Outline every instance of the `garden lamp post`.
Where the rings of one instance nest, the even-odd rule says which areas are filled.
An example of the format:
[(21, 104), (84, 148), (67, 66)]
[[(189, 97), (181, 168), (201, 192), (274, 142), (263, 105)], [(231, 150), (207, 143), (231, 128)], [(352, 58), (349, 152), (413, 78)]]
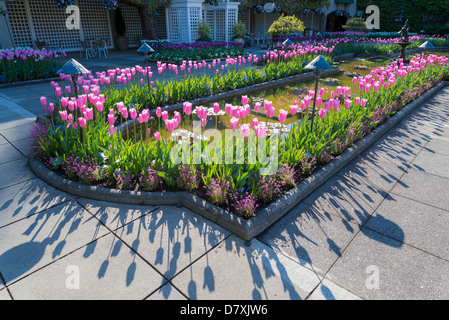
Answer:
[(285, 46), (289, 46), (294, 44), (288, 37), (282, 44)]
[(89, 72), (86, 68), (74, 59), (70, 59), (58, 72), (58, 74), (70, 74), (72, 78), (72, 80), (74, 84), (74, 90), (76, 99), (78, 99), (78, 92), (77, 83), (79, 75), (86, 74), (90, 73)]
[(322, 55), (320, 55), (307, 65), (306, 64), (305, 69), (312, 70), (316, 71), (315, 72), (316, 83), (315, 84), (315, 91), (313, 105), (312, 113), (311, 126), (311, 133), (313, 130), (313, 126), (315, 114), (316, 100), (317, 98), (318, 84), (321, 72), (322, 71), (328, 70), (332, 70), (333, 68), (325, 59)]
[(149, 46), (148, 44), (144, 43), (138, 50), (137, 52), (143, 53), (145, 55), (145, 59), (147, 71), (147, 79), (148, 87), (150, 87), (150, 84), (148, 72), (148, 58), (149, 54), (154, 52), (154, 49)]
[(424, 43), (419, 46), (419, 48), (420, 48), (424, 49), (424, 53), (427, 54), (428, 49), (430, 49), (434, 48), (434, 45), (429, 41), (425, 41)]

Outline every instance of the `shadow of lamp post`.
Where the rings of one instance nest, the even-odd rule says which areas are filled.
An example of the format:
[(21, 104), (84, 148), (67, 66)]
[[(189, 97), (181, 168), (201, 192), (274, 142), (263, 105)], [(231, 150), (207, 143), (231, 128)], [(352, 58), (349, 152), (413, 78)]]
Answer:
[(148, 72), (148, 58), (149, 54), (155, 52), (153, 48), (151, 48), (148, 44), (144, 43), (137, 51), (137, 52), (142, 53), (145, 55), (146, 68), (147, 72), (147, 82), (149, 88), (150, 86), (150, 84)]
[(318, 84), (321, 72), (324, 71), (329, 70), (333, 70), (333, 68), (325, 59), (322, 55), (320, 55), (307, 65), (306, 64), (305, 69), (312, 70), (316, 71), (315, 72), (316, 81), (315, 86), (315, 90), (312, 113), (311, 124), (311, 133), (313, 130), (313, 126), (315, 114), (316, 101), (318, 93), (317, 92), (318, 88)]

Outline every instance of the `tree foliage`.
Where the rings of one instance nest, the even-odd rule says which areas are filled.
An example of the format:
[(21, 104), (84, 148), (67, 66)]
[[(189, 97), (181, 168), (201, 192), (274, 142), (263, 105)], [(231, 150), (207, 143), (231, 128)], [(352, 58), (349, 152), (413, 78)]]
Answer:
[(283, 35), (287, 35), (292, 33), (296, 33), (304, 31), (305, 29), (303, 22), (294, 16), (285, 16), (283, 13), (280, 18), (273, 22), (273, 23), (268, 30), (268, 33), (273, 37), (279, 37)]
[[(312, 10), (325, 7), (329, 7), (330, 3), (329, 0), (276, 0), (275, 2), (277, 6), (281, 8), (282, 12), (286, 13), (288, 15), (292, 15), (301, 11), (305, 9), (310, 9)], [(258, 5), (264, 5), (268, 0), (242, 0), (240, 7), (243, 8), (251, 8)]]

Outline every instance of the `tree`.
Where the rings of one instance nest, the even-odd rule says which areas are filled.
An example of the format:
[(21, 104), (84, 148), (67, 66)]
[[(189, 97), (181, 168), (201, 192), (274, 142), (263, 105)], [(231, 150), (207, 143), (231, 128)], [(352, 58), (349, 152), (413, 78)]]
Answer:
[(348, 20), (346, 24), (342, 27), (346, 30), (353, 31), (361, 31), (365, 32), (369, 30), (368, 29), (365, 22), (362, 18), (358, 17), (355, 17), (355, 18)]
[[(312, 10), (325, 7), (329, 7), (330, 3), (329, 0), (276, 0), (275, 2), (277, 6), (281, 8), (282, 12), (286, 13), (288, 15), (292, 15), (300, 12), (305, 9), (310, 9)], [(264, 5), (268, 0), (242, 0), (240, 8), (251, 8), (258, 5)]]
[(142, 35), (144, 39), (152, 40), (157, 39), (157, 32), (155, 24), (155, 14), (158, 6), (166, 4), (169, 0), (118, 0), (118, 2), (132, 6), (137, 8), (141, 23), (142, 31)]
[(283, 35), (287, 35), (292, 33), (296, 33), (304, 31), (304, 26), (303, 22), (294, 16), (286, 16), (285, 17), (283, 13), (280, 18), (273, 22), (273, 23), (268, 30), (268, 33), (275, 39)]

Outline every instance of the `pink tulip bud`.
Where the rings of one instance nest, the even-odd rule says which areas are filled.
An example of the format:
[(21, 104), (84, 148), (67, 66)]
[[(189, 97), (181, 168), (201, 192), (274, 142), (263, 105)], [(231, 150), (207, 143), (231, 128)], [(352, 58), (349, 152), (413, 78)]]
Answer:
[(68, 116), (68, 115), (66, 110), (62, 111), (59, 111), (60, 117), (61, 115), (61, 120), (64, 121), (66, 121)]
[(156, 141), (159, 141), (161, 137), (159, 132), (155, 132), (157, 133), (154, 133), (154, 137)]
[(279, 111), (279, 115), (278, 117), (280, 122), (283, 123), (286, 121), (288, 114), (288, 112), (282, 109)]
[(86, 126), (87, 122), (85, 118), (81, 117), (78, 119), (79, 125), (82, 129), (83, 128)]
[(219, 103), (214, 103), (213, 106), (214, 113), (217, 114), (220, 110)]
[(240, 132), (242, 137), (245, 138), (249, 136), (250, 130), (250, 125), (248, 124), (242, 124), (240, 128)]
[(234, 130), (238, 129), (238, 125), (239, 119), (234, 117), (232, 117), (230, 121), (231, 123), (231, 128)]
[(320, 109), (319, 113), (319, 117), (323, 119), (326, 117), (327, 111), (324, 109)]
[(115, 121), (115, 118), (113, 114), (108, 114), (108, 123), (111, 125), (113, 125)]
[(114, 125), (111, 124), (109, 127), (109, 133), (110, 135), (114, 135), (115, 133), (115, 129)]
[(42, 106), (46, 106), (47, 105), (47, 101), (46, 97), (42, 96), (40, 99), (40, 102)]

